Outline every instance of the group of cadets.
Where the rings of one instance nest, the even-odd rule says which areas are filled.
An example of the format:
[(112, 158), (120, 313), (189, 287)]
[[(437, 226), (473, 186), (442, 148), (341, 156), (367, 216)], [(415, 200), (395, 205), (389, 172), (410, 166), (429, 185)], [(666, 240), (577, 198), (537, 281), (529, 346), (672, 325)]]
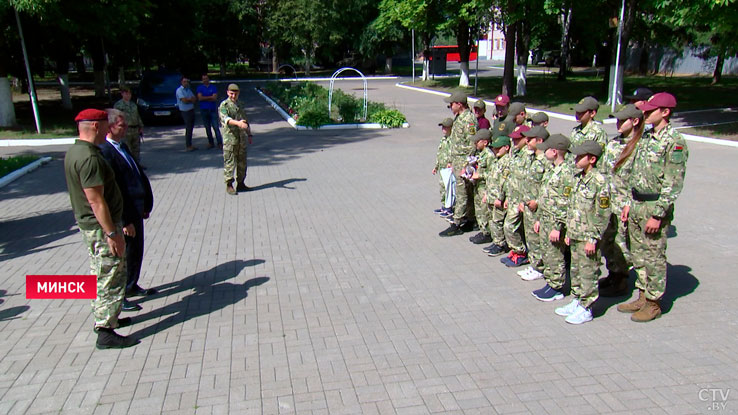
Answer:
[[(673, 95), (663, 92), (654, 94), (641, 87), (627, 98), (632, 102), (610, 116), (617, 119), (618, 136), (610, 138), (595, 118), (600, 105), (594, 97), (584, 97), (574, 108), (578, 123), (569, 136), (548, 133), (548, 116), (542, 112), (527, 116), (525, 105), (497, 95), (491, 123), (486, 117), (486, 103), (480, 99), (469, 108), (467, 95), (458, 91), (445, 99), (454, 116), (439, 123), (442, 133), (433, 174), (446, 170), (441, 181), (441, 207), (435, 211), (451, 223), (439, 236), (446, 237), (478, 230), (469, 240), (476, 244), (490, 244), (482, 249), (491, 257), (504, 255), (500, 261), (511, 268), (529, 265), (516, 273), (525, 281), (544, 279), (546, 284), (531, 294), (540, 301), (550, 302), (565, 299), (568, 267), (571, 302), (554, 310), (568, 323), (581, 324), (593, 320), (592, 306), (599, 296), (625, 296), (628, 292), (627, 278), (631, 267), (637, 274), (638, 299), (618, 305), (618, 311), (631, 314), (632, 321), (647, 322), (661, 315), (660, 301), (666, 288), (666, 256), (667, 230), (673, 218), (674, 202), (682, 190), (688, 153), (684, 138), (668, 122), (677, 103)], [(606, 258), (608, 277), (600, 279), (601, 256)]]

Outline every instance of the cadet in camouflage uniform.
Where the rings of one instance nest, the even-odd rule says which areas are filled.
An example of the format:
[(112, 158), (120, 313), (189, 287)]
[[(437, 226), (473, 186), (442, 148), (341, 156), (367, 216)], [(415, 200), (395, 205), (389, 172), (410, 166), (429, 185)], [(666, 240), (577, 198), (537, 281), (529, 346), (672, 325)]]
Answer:
[(634, 302), (619, 305), (618, 310), (622, 312), (633, 312), (632, 320), (639, 322), (651, 321), (661, 315), (660, 302), (666, 288), (666, 257), (667, 239), (666, 230), (673, 219), (674, 203), (682, 190), (688, 156), (687, 144), (681, 134), (674, 129), (669, 122), (673, 110), (676, 106), (676, 100), (673, 95), (663, 92), (654, 95), (639, 107), (644, 113), (646, 124), (652, 124), (654, 128), (637, 143), (629, 183), (632, 193), (632, 201), (630, 206), (624, 209), (622, 219), (628, 219), (630, 245), (634, 268), (638, 276), (636, 286), (639, 291), (639, 297)]
[(566, 272), (565, 251), (566, 223), (569, 204), (573, 188), (573, 171), (570, 164), (566, 160), (570, 142), (568, 138), (561, 134), (554, 134), (538, 147), (554, 165), (545, 172), (539, 195), (540, 202), (538, 220), (534, 226), (540, 237), (539, 241), (543, 255), (545, 286), (538, 290), (533, 291), (532, 295), (539, 300), (549, 302), (564, 298), (563, 288), (565, 284)]
[(482, 249), (490, 256), (496, 256), (507, 252), (509, 248), (505, 240), (504, 225), (506, 210), (503, 205), (506, 199), (505, 192), (505, 183), (510, 173), (509, 163), (511, 158), (509, 152), (511, 144), (511, 139), (507, 136), (499, 136), (490, 144), (497, 159), (492, 165), (486, 181), (485, 197), (490, 213), (488, 224), (489, 232), (492, 240), (492, 244)]
[(621, 216), (624, 206), (629, 205), (631, 196), (630, 189), (626, 184), (631, 171), (633, 148), (630, 149), (616, 169), (616, 165), (621, 158), (628, 142), (635, 137), (636, 142), (642, 136), (644, 124), (643, 113), (630, 103), (611, 116), (616, 117), (619, 135), (608, 142), (602, 159), (597, 166), (605, 176), (610, 178), (612, 215), (600, 245), (600, 250), (606, 259), (608, 276), (599, 282), (600, 295), (604, 297), (626, 295), (628, 272), (632, 263), (627, 241), (627, 222), (621, 221)]
[(540, 244), (540, 237), (534, 229), (534, 225), (537, 220), (539, 200), (539, 194), (545, 171), (550, 168), (550, 163), (546, 158), (543, 151), (538, 150), (537, 146), (549, 138), (549, 133), (544, 127), (536, 126), (522, 134), (527, 137), (527, 154), (525, 172), (521, 189), (523, 196), (523, 225), (530, 264), (527, 268), (517, 273), (523, 280), (530, 281), (543, 278), (543, 255)]
[(472, 177), (475, 191), (474, 198), (476, 220), (480, 230), (478, 234), (468, 238), (474, 244), (490, 243), (492, 240), (489, 232), (488, 225), (490, 213), (485, 197), (486, 187), (486, 181), (495, 162), (496, 158), (488, 146), (491, 137), (491, 133), (489, 129), (479, 129), (473, 137), (476, 146), (477, 168)]
[(64, 161), (64, 171), (73, 212), (89, 254), (92, 273), (97, 276), (97, 298), (91, 302), (95, 321), (95, 330), (98, 336), (96, 344), (98, 348), (121, 348), (131, 346), (139, 342), (134, 339), (118, 335), (113, 329), (130, 325), (131, 319), (118, 319), (125, 291), (126, 277), (125, 244), (122, 225), (123, 201), (121, 193), (115, 181), (114, 171), (105, 160), (98, 146), (105, 141), (105, 137), (108, 131), (108, 117), (106, 112), (94, 109), (87, 109), (79, 113), (74, 119), (78, 123), (79, 137), (66, 153)]
[(131, 91), (129, 87), (124, 85), (120, 87), (121, 99), (115, 103), (114, 108), (124, 112), (126, 122), (128, 125), (124, 141), (128, 146), (135, 161), (140, 164), (140, 145), (144, 124), (138, 112), (136, 104), (131, 101)]
[[(238, 100), (240, 92), (238, 85), (232, 83), (228, 85), (227, 92), (228, 98), (220, 103), (218, 110), (223, 133), (224, 178), (226, 185), (226, 193), (234, 195), (239, 191), (246, 191), (251, 190), (245, 184), (247, 165), (247, 143), (252, 144), (252, 137), (250, 126), (241, 101)], [(235, 178), (237, 182), (237, 187), (233, 189), (234, 175), (234, 168), (236, 172)]]
[(539, 125), (545, 127), (543, 128), (547, 128), (549, 122), (549, 118), (547, 114), (543, 112), (537, 112), (530, 117), (531, 125), (532, 126), (537, 126)]
[(571, 145), (572, 147), (580, 145), (586, 140), (592, 140), (598, 142), (601, 146), (603, 150), (607, 142), (607, 134), (599, 123), (594, 120), (599, 107), (599, 103), (594, 97), (588, 96), (579, 101), (575, 106), (575, 117), (580, 124), (573, 128), (570, 138)]
[(510, 174), (505, 183), (505, 191), (506, 198), (505, 202), (506, 214), (504, 224), (505, 239), (510, 249), (508, 256), (501, 258), (501, 262), (506, 265), (512, 267), (523, 265), (528, 263), (525, 243), (523, 239), (523, 214), (522, 205), (524, 197), (522, 187), (527, 175), (527, 163), (529, 152), (526, 147), (528, 139), (522, 134), (531, 128), (519, 124), (511, 135), (513, 142), (509, 167)]
[[(440, 139), (437, 154), (436, 163), (431, 174), (436, 175), (441, 169), (446, 168), (448, 161), (448, 155), (450, 144), (449, 137), (453, 123), (453, 119), (447, 118), (437, 125), (441, 127), (443, 135)], [(447, 208), (445, 207), (446, 195), (446, 184), (439, 173), (441, 204), (441, 208), (434, 212), (439, 214), (447, 213)]]
[(506, 120), (509, 110), (509, 106), (510, 100), (508, 96), (504, 95), (498, 95), (495, 99), (495, 104), (496, 112), (494, 116), (491, 130), (493, 139), (500, 136), (508, 136), (514, 130), (515, 123), (508, 120)]
[(575, 155), (575, 166), (579, 170), (574, 177), (574, 185), (566, 222), (567, 237), (565, 239), (571, 250), (571, 289), (574, 299), (569, 305), (555, 309), (558, 315), (566, 316), (566, 322), (572, 324), (581, 324), (592, 320), (591, 306), (598, 298), (598, 281), (600, 274), (601, 255), (597, 246), (607, 225), (610, 212), (610, 194), (608, 180), (594, 167), (602, 152), (601, 144), (592, 140), (587, 140), (579, 146), (570, 148), (570, 152)]
[(467, 95), (462, 92), (456, 92), (445, 99), (455, 116), (450, 137), (449, 161), (456, 179), (456, 199), (453, 218), (454, 222), (450, 227), (438, 234), (443, 237), (463, 234), (463, 232), (471, 231), (473, 227), (474, 217), (473, 187), (470, 182), (460, 176), (467, 161), (467, 157), (473, 153), (474, 147), (471, 137), (477, 132), (477, 119), (469, 109)]

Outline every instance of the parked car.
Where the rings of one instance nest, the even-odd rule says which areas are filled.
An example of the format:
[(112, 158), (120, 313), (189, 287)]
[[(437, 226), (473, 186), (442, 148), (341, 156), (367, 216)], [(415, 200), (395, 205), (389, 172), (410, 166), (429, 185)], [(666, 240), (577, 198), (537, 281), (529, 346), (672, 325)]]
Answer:
[(139, 109), (139, 113), (145, 122), (157, 121), (159, 120), (164, 121), (181, 123), (182, 121), (178, 108), (175, 94), (177, 89), (181, 84), (181, 74), (176, 72), (162, 71), (154, 71), (150, 72), (145, 72), (141, 80), (137, 93), (137, 104)]
[(551, 67), (560, 65), (561, 54), (561, 50), (549, 50), (542, 53), (540, 60), (536, 63), (542, 63)]

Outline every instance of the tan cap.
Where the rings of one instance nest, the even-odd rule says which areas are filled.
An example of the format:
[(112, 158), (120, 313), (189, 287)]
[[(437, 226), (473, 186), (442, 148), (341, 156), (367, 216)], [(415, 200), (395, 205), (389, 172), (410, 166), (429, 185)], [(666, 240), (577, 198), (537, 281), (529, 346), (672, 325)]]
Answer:
[(480, 99), (474, 102), (473, 107), (483, 109), (487, 110), (486, 109), (486, 104), (483, 99)]
[(597, 99), (591, 96), (587, 96), (582, 99), (575, 105), (574, 110), (579, 113), (591, 110), (598, 110), (599, 106)]
[(472, 139), (474, 143), (479, 142), (477, 141), (485, 140), (489, 141), (491, 137), (491, 133), (490, 130), (486, 129), (480, 129), (473, 135)]
[(232, 83), (228, 85), (227, 90), (230, 91), (240, 91), (238, 84)]
[(530, 118), (533, 123), (539, 124), (550, 120), (547, 114), (543, 112), (538, 112), (534, 114)]
[(542, 138), (544, 141), (549, 138), (550, 134), (549, 133), (546, 129), (545, 127), (538, 125), (540, 126), (535, 126), (533, 127), (529, 130), (522, 133), (524, 137), (535, 138)]
[(448, 103), (459, 102), (465, 104), (469, 103), (468, 102), (468, 96), (465, 92), (457, 91), (452, 93), (449, 97), (444, 98), (444, 101)]
[(510, 104), (508, 112), (509, 115), (517, 115), (521, 113), (526, 111), (525, 105), (522, 103), (518, 102), (514, 102)]

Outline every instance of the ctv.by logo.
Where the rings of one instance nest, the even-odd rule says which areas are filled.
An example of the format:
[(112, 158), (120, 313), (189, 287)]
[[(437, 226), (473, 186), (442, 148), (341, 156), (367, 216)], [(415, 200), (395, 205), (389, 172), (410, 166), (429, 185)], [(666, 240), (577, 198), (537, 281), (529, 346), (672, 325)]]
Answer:
[(704, 402), (708, 402), (707, 411), (721, 411), (726, 409), (728, 400), (731, 390), (730, 388), (703, 388), (699, 390), (698, 396), (700, 401)]

